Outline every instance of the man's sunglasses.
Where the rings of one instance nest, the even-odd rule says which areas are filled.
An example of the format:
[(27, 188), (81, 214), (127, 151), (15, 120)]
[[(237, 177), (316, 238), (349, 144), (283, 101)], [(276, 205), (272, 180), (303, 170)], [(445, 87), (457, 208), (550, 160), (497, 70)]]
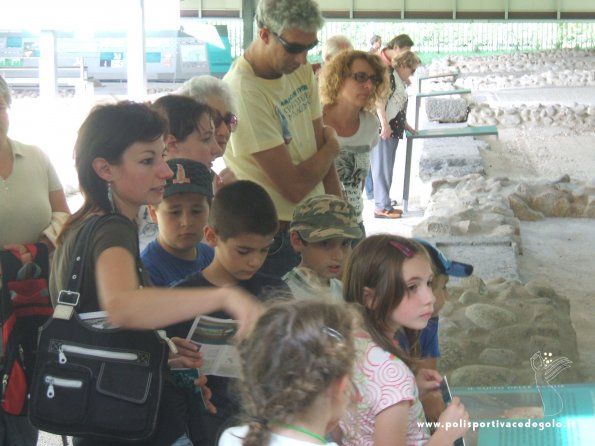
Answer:
[(285, 50), (289, 53), (294, 54), (298, 54), (309, 51), (319, 44), (318, 39), (314, 42), (307, 46), (295, 43), (290, 43), (285, 40), (279, 35), (271, 30), (271, 34), (275, 36), (283, 46)]
[(225, 116), (222, 116), (220, 112), (215, 109), (212, 118), (215, 129), (219, 128), (223, 122), (227, 127), (230, 132), (234, 132), (236, 129), (238, 123), (238, 119), (236, 115), (232, 114), (231, 112), (226, 114)]
[(367, 73), (363, 72), (356, 72), (351, 75), (354, 80), (359, 83), (364, 84), (369, 80), (371, 81), (373, 85), (379, 85), (382, 81), (382, 79), (376, 75), (368, 75)]

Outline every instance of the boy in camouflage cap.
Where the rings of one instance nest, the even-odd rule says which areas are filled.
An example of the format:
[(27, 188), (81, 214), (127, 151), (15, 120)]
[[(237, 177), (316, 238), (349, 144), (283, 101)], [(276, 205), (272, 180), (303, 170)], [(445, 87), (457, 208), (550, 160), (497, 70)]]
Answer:
[(342, 301), (342, 284), (339, 279), (341, 275), (344, 262), (350, 253), (353, 241), (361, 238), (363, 234), (358, 224), (356, 211), (348, 202), (334, 195), (318, 195), (307, 199), (296, 207), (289, 227), (291, 244), (295, 251), (301, 255), (301, 263), (283, 277), (297, 299), (303, 299), (316, 297), (321, 294), (329, 294), (338, 301)]

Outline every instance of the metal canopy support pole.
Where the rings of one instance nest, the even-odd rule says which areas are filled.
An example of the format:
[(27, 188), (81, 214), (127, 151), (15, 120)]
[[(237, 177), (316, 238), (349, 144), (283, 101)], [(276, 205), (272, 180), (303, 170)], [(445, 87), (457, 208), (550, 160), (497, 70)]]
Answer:
[(403, 213), (407, 215), (408, 208), (410, 180), (411, 162), (412, 154), (413, 138), (407, 136), (406, 152), (405, 163), (404, 180), (403, 185), (403, 193), (402, 197), (403, 203)]
[(40, 57), (38, 78), (39, 77), (40, 96), (45, 99), (55, 99), (58, 90), (57, 85), (57, 63), (56, 40), (55, 30), (42, 30), (40, 34)]
[(242, 0), (242, 8), (243, 30), (243, 37), (244, 51), (248, 48), (254, 37), (254, 12), (255, 14), (254, 1), (252, 0)]
[(147, 90), (145, 43), (144, 3), (144, 0), (134, 0), (130, 2), (130, 25), (127, 31), (127, 57), (125, 57), (125, 61), (127, 68), (127, 88), (129, 99), (133, 100), (142, 101), (146, 98)]

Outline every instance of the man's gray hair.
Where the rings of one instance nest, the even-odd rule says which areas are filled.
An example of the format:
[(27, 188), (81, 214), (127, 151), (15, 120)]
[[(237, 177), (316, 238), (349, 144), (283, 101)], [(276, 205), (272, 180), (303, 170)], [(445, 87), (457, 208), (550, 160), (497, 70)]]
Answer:
[(337, 54), (341, 51), (348, 50), (353, 50), (353, 46), (350, 40), (346, 36), (342, 35), (335, 35), (326, 39), (323, 46), (323, 61), (327, 62)]
[(234, 100), (229, 85), (222, 81), (222, 80), (210, 75), (201, 75), (199, 76), (195, 76), (183, 83), (181, 87), (174, 93), (178, 94), (188, 96), (200, 102), (205, 103), (209, 97), (216, 97), (221, 99), (232, 113), (236, 113), (235, 101)]
[(8, 85), (2, 76), (0, 76), (0, 96), (4, 101), (9, 108), (11, 104), (11, 94), (10, 89)]
[(304, 32), (316, 32), (320, 30), (324, 24), (324, 20), (321, 14), (317, 3), (313, 0), (260, 0), (256, 10), (256, 21), (259, 28), (267, 28), (274, 33), (281, 34), (286, 30), (293, 29), (297, 29)]

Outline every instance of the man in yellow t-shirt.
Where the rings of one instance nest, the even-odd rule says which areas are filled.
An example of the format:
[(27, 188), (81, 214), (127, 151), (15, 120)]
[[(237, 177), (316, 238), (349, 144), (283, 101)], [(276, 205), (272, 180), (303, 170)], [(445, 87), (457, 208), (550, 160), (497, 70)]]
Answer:
[(255, 13), (259, 32), (243, 56), (237, 59), (224, 79), (235, 93), (240, 120), (237, 130), (232, 136), (224, 160), (239, 179), (249, 179), (261, 185), (270, 195), (275, 205), (280, 221), (280, 230), (271, 246), (268, 257), (261, 271), (281, 277), (299, 263), (299, 257), (293, 250), (289, 242), (288, 225), (297, 203), (308, 197), (325, 193), (341, 195), (340, 185), (333, 162), (339, 151), (339, 146), (334, 129), (323, 126), (321, 109), (315, 77), (307, 59), (307, 52), (318, 44), (317, 33), (324, 23), (315, 0), (260, 0)]

